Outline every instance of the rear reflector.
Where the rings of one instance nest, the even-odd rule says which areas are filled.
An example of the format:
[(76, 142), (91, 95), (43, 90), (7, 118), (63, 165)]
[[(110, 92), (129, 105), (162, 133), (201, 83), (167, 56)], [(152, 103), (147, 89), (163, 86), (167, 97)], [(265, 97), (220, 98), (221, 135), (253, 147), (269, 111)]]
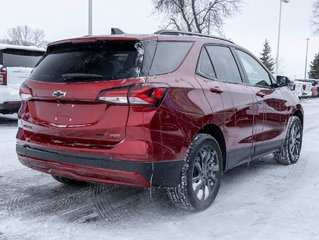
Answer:
[(137, 85), (121, 87), (102, 91), (98, 96), (97, 100), (100, 101), (106, 102), (110, 104), (119, 105), (144, 106), (152, 106), (157, 107), (160, 105), (166, 94), (169, 86), (162, 84), (147, 84), (143, 85), (137, 84)]
[(2, 67), (0, 67), (0, 85), (7, 85), (7, 72), (6, 68)]
[(27, 101), (31, 99), (32, 99), (33, 95), (32, 97), (32, 93), (31, 89), (24, 84), (22, 84), (19, 91), (20, 97), (22, 101)]

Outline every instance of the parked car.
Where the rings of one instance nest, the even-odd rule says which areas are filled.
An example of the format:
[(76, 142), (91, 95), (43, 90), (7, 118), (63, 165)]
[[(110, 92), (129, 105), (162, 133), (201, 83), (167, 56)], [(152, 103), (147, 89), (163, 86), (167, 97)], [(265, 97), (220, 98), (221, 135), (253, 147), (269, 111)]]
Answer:
[(318, 79), (314, 79), (313, 81), (312, 79), (312, 86), (313, 86), (311, 90), (312, 92), (312, 97), (318, 97), (319, 95), (319, 81)]
[(39, 60), (46, 50), (35, 47), (30, 47), (4, 44), (0, 44), (0, 114), (9, 114), (18, 112), (20, 105), (19, 89), (22, 82), (27, 78), (30, 73), (32, 69)]
[(313, 97), (318, 97), (318, 93), (316, 85), (315, 87), (314, 85), (311, 89), (312, 98)]
[(225, 171), (269, 153), (274, 153), (275, 159), (280, 163), (288, 165), (298, 162), (301, 148), (303, 128), (303, 110), (298, 98), (285, 86), (279, 86), (268, 70), (250, 52), (228, 40), (210, 36), (184, 32), (162, 30), (153, 35), (119, 35), (86, 37), (64, 40), (50, 44), (44, 56), (34, 69), (29, 79), (25, 81), (20, 90), (22, 104), (19, 114), (19, 127), (17, 135), (17, 155), (22, 164), (39, 171), (50, 174), (58, 181), (68, 184), (76, 184), (87, 181), (148, 187), (165, 187), (172, 201), (181, 208), (196, 210), (206, 209), (214, 200), (218, 192), (222, 176)]
[(303, 95), (303, 83), (298, 81), (294, 81), (293, 84), (292, 90), (296, 95), (297, 96), (299, 97), (297, 98), (301, 98)]
[(313, 84), (313, 80), (307, 79), (297, 79), (294, 81), (293, 90), (297, 95), (300, 98), (305, 98), (312, 97), (313, 95), (313, 90), (312, 92)]

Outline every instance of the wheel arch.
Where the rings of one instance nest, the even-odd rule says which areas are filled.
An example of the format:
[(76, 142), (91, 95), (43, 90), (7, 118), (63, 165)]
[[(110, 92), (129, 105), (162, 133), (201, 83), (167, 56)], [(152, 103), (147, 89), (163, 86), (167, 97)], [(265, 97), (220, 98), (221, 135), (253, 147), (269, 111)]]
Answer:
[(215, 138), (218, 143), (220, 147), (222, 152), (223, 162), (223, 171), (225, 171), (226, 167), (227, 152), (226, 148), (226, 144), (224, 135), (220, 127), (214, 124), (207, 124), (198, 131), (198, 133), (203, 133), (208, 134)]
[(297, 110), (293, 113), (293, 116), (295, 116), (299, 118), (303, 127), (304, 123), (304, 121), (303, 112), (299, 109)]

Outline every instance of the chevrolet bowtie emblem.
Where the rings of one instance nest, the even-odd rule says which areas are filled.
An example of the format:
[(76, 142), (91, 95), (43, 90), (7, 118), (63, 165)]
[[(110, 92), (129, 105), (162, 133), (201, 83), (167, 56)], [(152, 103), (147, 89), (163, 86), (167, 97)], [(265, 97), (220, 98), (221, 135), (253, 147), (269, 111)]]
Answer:
[(53, 96), (60, 97), (64, 97), (66, 94), (67, 93), (60, 90), (56, 91), (54, 91), (52, 95)]

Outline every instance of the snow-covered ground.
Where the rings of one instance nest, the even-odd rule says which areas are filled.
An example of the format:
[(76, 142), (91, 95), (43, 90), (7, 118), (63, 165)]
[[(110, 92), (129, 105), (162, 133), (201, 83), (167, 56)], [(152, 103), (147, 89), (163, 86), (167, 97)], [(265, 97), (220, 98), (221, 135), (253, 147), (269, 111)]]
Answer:
[(205, 211), (198, 213), (189, 213), (178, 210), (173, 207), (163, 192), (150, 192), (143, 189), (99, 184), (89, 184), (80, 188), (65, 186), (53, 180), (50, 176), (33, 171), (19, 164), (15, 154), (15, 135), (17, 128), (16, 120), (0, 117), (0, 240), (15, 239), (28, 239), (32, 240), (45, 239), (144, 239), (199, 239), (246, 240), (319, 240), (319, 128), (318, 124), (319, 110), (319, 99), (302, 100), (305, 111), (305, 124), (303, 148), (301, 158), (297, 164), (292, 166), (284, 166), (277, 164), (268, 156), (247, 166), (241, 166), (228, 172), (224, 176), (219, 194), (213, 205)]

